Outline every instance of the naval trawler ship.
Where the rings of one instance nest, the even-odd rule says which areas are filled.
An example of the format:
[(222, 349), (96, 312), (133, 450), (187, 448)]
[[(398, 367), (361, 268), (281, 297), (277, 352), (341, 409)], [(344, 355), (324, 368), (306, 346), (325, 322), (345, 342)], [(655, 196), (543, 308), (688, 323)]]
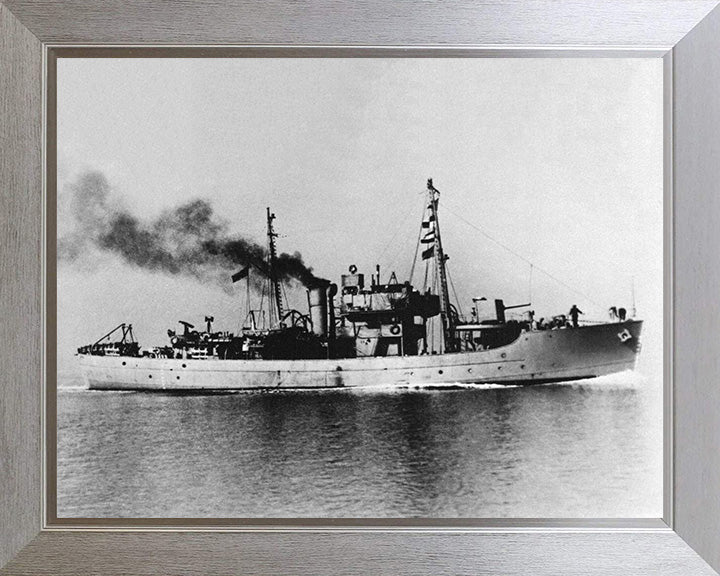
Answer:
[(474, 298), (471, 317), (463, 317), (451, 301), (439, 220), (439, 193), (428, 179), (426, 208), (422, 219), (415, 260), (426, 263), (425, 286), (418, 291), (409, 281), (399, 282), (393, 272), (386, 284), (381, 282), (379, 266), (367, 281), (353, 264), (341, 278), (340, 285), (319, 279), (307, 289), (308, 313), (286, 309), (281, 282), (272, 271), (277, 258), (274, 214), (267, 210), (268, 257), (262, 262), (253, 262), (232, 276), (233, 282), (246, 279), (249, 297), (251, 268), (263, 275), (267, 284), (268, 310), (250, 310), (240, 334), (213, 330), (214, 317), (205, 317), (205, 331), (183, 320), (182, 331), (168, 330), (168, 345), (144, 348), (136, 341), (131, 324), (122, 324), (95, 342), (78, 349), (79, 364), (87, 388), (98, 390), (180, 391), (209, 391), (391, 387), (406, 388), (480, 384), (523, 385), (576, 381), (633, 369), (640, 350), (641, 320), (627, 317), (623, 308), (608, 322), (578, 323), (577, 308), (546, 321), (536, 321), (531, 310), (519, 319), (509, 317), (506, 311), (531, 305), (506, 305), (502, 299)]

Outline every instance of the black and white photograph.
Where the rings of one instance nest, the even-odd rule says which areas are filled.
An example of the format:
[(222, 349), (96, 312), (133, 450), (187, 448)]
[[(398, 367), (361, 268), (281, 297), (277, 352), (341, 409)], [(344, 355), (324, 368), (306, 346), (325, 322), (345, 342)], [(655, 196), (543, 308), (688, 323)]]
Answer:
[(630, 58), (59, 58), (57, 62), (57, 518), (256, 519), (659, 518), (663, 510), (663, 401), (664, 331), (663, 68), (660, 60)]

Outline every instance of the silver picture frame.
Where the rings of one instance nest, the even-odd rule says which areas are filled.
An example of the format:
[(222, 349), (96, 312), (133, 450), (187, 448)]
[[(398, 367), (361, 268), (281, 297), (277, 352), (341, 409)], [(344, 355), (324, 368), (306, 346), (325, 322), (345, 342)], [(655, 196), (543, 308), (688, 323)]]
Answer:
[[(369, 573), (595, 574), (714, 574), (720, 567), (720, 433), (719, 343), (715, 334), (720, 316), (716, 295), (720, 286), (720, 228), (717, 224), (720, 174), (720, 9), (716, 0), (619, 1), (606, 3), (505, 0), (448, 4), (429, 2), (309, 2), (302, 5), (273, 2), (253, 4), (218, 0), (161, 2), (58, 0), (40, 3), (29, 0), (0, 0), (0, 133), (3, 142), (0, 164), (0, 343), (0, 574), (181, 573), (263, 573), (306, 574)], [(54, 291), (46, 286), (44, 241), (54, 214), (46, 213), (48, 161), (54, 158), (54, 135), (47, 119), (50, 71), (57, 50), (86, 50), (133, 46), (140, 51), (150, 47), (193, 55), (222, 48), (289, 55), (512, 57), (627, 57), (662, 58), (664, 65), (665, 113), (665, 502), (662, 520), (520, 520), (473, 522), (330, 522), (307, 524), (205, 525), (58, 525), (48, 513), (52, 506), (47, 462), (54, 450), (47, 441), (50, 397), (44, 375), (54, 341), (46, 330), (47, 312), (54, 310)]]

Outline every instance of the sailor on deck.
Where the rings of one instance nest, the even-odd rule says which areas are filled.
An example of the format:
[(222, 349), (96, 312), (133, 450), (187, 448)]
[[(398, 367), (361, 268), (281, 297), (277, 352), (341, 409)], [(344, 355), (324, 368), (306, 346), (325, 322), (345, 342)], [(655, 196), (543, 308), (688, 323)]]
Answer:
[(573, 327), (577, 328), (578, 326), (578, 315), (580, 314), (584, 314), (574, 303), (573, 305), (569, 312), (569, 316), (571, 317)]

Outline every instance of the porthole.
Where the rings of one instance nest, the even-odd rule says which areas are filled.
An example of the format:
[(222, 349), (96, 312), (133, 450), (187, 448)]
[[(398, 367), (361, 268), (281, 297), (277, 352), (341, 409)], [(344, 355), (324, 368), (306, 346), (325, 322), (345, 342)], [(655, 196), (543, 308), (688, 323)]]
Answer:
[(182, 366), (182, 368), (186, 368), (186, 364), (183, 363)]
[(439, 374), (443, 374), (443, 370), (439, 370), (438, 372)]
[(177, 376), (176, 379), (179, 380), (180, 380), (180, 376)]
[(125, 366), (126, 364), (125, 360), (124, 362), (123, 360), (122, 365)]
[(150, 377), (148, 378), (152, 379), (152, 375), (151, 374), (147, 376)]

